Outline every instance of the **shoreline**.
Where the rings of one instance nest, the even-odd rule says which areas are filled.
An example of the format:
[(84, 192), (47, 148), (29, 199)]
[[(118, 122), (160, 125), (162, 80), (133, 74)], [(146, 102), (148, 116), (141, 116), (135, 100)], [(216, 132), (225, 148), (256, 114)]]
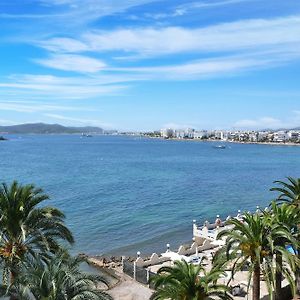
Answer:
[[(245, 144), (261, 145), (278, 146), (300, 146), (300, 143), (290, 142), (257, 142), (243, 141), (221, 140), (205, 139), (179, 138), (169, 138), (157, 137), (149, 136), (141, 134), (137, 135), (123, 134), (102, 134), (96, 133), (92, 135), (97, 137), (101, 136), (128, 137), (137, 137), (149, 139), (155, 139), (169, 141), (178, 141), (203, 142), (222, 143)], [(63, 136), (81, 136), (81, 133), (0, 133), (1, 134), (10, 135), (31, 136), (56, 136), (54, 135)], [(7, 140), (9, 139), (4, 139)]]
[(279, 146), (300, 146), (300, 143), (288, 142), (284, 143), (270, 142), (260, 142), (240, 141), (221, 140), (203, 139), (193, 139), (185, 138), (187, 139), (181, 138), (168, 138), (168, 139), (160, 137), (156, 137), (144, 136), (143, 137), (151, 139), (156, 139), (168, 141), (178, 141), (203, 142), (222, 143), (241, 144), (247, 144), (260, 145)]

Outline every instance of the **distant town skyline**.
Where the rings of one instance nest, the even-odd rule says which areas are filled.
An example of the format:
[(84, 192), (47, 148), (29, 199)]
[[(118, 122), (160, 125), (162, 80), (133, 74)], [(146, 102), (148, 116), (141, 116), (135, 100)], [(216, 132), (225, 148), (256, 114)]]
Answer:
[(2, 30), (0, 36), (0, 125), (41, 122), (62, 124), (68, 126), (98, 126), (107, 129), (132, 130), (155, 130), (163, 128), (236, 129), (268, 129), (300, 127), (300, 3), (292, 0), (283, 1), (251, 0), (174, 0), (170, 1), (148, 0), (83, 0), (33, 0), (28, 2), (3, 0), (0, 4), (0, 23)]

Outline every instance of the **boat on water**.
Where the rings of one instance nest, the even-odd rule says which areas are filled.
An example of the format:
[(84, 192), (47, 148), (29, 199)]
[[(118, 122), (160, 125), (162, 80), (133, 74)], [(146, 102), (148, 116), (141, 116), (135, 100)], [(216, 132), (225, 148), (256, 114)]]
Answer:
[(224, 149), (227, 147), (224, 145), (216, 145), (214, 146), (213, 147), (213, 148), (218, 149)]
[(82, 137), (93, 137), (91, 136), (93, 135), (89, 134), (82, 133)]

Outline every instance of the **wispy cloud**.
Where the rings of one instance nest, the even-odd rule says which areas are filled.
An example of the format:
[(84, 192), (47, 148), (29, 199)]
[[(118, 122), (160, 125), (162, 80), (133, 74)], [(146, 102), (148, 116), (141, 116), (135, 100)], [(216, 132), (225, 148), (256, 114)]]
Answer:
[(10, 125), (14, 125), (18, 123), (16, 121), (4, 119), (0, 118), (0, 125), (6, 126)]
[[(96, 73), (100, 71), (105, 77), (113, 82), (117, 82), (122, 78), (128, 78), (128, 81), (161, 79), (168, 80), (182, 80), (235, 75), (249, 70), (273, 67), (300, 59), (300, 16), (289, 16), (287, 17), (264, 20), (256, 19), (227, 23), (195, 29), (190, 29), (178, 27), (122, 29), (107, 31), (92, 31), (81, 35), (80, 39), (75, 39), (63, 37), (40, 41), (38, 45), (46, 49), (52, 53), (50, 58), (35, 60), (40, 64), (49, 67), (63, 70), (90, 73)], [(185, 53), (192, 53), (203, 57), (203, 54), (212, 53), (211, 58), (206, 58), (190, 61), (186, 58), (185, 62), (172, 65), (164, 65), (160, 63), (150, 67), (144, 67), (142, 63), (137, 66), (130, 66), (130, 61), (126, 60), (125, 67), (107, 65), (101, 60), (87, 56), (75, 54), (81, 52), (97, 54), (105, 52), (113, 52), (123, 56), (123, 60), (134, 55), (142, 59), (153, 56), (160, 56), (168, 54)], [(114, 64), (120, 63), (117, 58)]]
[(54, 119), (67, 122), (67, 124), (69, 123), (74, 124), (74, 121), (77, 125), (78, 126), (98, 126), (108, 128), (112, 128), (113, 126), (113, 124), (101, 122), (100, 120), (94, 119), (88, 119), (80, 118), (70, 117), (63, 115), (48, 113), (43, 114), (43, 115), (52, 119)]
[(242, 3), (250, 1), (248, 0), (223, 0), (221, 1), (200, 1), (194, 2), (196, 1), (186, 3), (175, 7), (169, 12), (151, 13), (147, 13), (146, 12), (145, 17), (151, 18), (155, 20), (178, 17), (195, 11), (196, 10), (213, 8), (221, 6), (225, 6)]
[[(19, 98), (28, 99), (36, 98), (43, 99), (85, 99), (103, 96), (108, 96), (117, 95), (128, 86), (119, 84), (117, 85), (113, 79), (109, 78), (105, 81), (105, 77), (101, 81), (101, 77), (97, 79), (85, 77), (62, 77), (46, 75), (33, 75), (27, 74), (25, 75), (18, 75), (12, 76), (5, 80), (0, 81), (0, 99), (7, 99), (11, 97), (13, 99)], [(108, 84), (110, 79), (112, 84)]]
[(188, 3), (178, 6), (178, 8), (190, 10), (191, 9), (192, 9), (211, 8), (221, 6), (233, 5), (234, 4), (248, 2), (252, 0), (223, 0), (219, 1), (197, 1)]
[(70, 38), (64, 37), (60, 38), (53, 38), (49, 40), (45, 41), (41, 41), (36, 42), (39, 46), (51, 51), (56, 52), (80, 52), (89, 50), (89, 46), (84, 43), (78, 40)]
[(58, 38), (41, 41), (42, 46), (53, 51), (61, 52), (101, 51), (99, 52), (116, 51), (122, 51), (126, 53), (137, 53), (145, 55), (155, 56), (159, 55), (192, 52), (213, 52), (236, 51), (246, 50), (251, 51), (260, 49), (272, 48), (281, 49), (287, 46), (291, 47), (295, 46), (299, 47), (300, 41), (300, 16), (289, 16), (289, 17), (270, 19), (255, 19), (221, 24), (202, 28), (192, 29), (178, 27), (150, 28), (121, 29), (110, 31), (93, 31), (83, 34), (79, 40), (73, 39)]
[[(53, 25), (55, 26), (58, 24), (64, 23), (64, 26), (72, 27), (85, 24), (105, 16), (123, 12), (128, 9), (137, 6), (157, 1), (158, 0), (113, 0), (115, 1), (107, 0), (85, 0), (83, 5), (82, 0), (43, 0), (39, 2), (43, 4), (53, 13), (48, 15), (49, 21), (53, 22), (54, 20), (58, 23)], [(66, 23), (66, 21), (70, 21), (70, 23)]]
[(0, 110), (12, 111), (19, 112), (32, 113), (36, 112), (57, 111), (95, 111), (95, 109), (91, 109), (73, 106), (67, 106), (48, 104), (44, 103), (42, 104), (38, 102), (31, 102), (19, 101), (21, 102), (14, 101), (8, 102), (10, 101), (0, 101)]
[(171, 128), (176, 130), (180, 129), (193, 128), (197, 127), (193, 124), (181, 123), (172, 122), (167, 123), (163, 124), (162, 128)]
[(248, 129), (252, 130), (259, 129), (276, 129), (283, 128), (287, 129), (296, 127), (300, 127), (300, 111), (291, 111), (290, 113), (286, 118), (282, 119), (271, 117), (268, 116), (255, 119), (245, 119), (237, 121), (233, 126), (234, 128), (241, 129)]
[(275, 118), (269, 117), (261, 117), (263, 118), (255, 119), (244, 119), (236, 122), (233, 127), (237, 128), (246, 129), (274, 129), (283, 126), (283, 122), (280, 120)]
[(35, 59), (34, 61), (44, 66), (56, 69), (69, 71), (73, 71), (87, 73), (94, 73), (99, 71), (107, 65), (103, 61), (85, 56), (80, 55), (68, 54), (54, 54), (50, 58), (42, 59)]
[[(121, 92), (123, 93), (133, 82), (144, 81), (164, 80), (168, 81), (175, 80), (195, 80), (229, 76), (235, 76), (247, 72), (277, 66), (300, 58), (300, 52), (295, 48), (288, 49), (284, 52), (270, 51), (264, 51), (249, 55), (231, 55), (214, 58), (195, 60), (180, 64), (155, 66), (119, 67), (104, 66), (100, 74), (97, 73), (92, 76), (76, 76), (63, 77), (47, 75), (17, 75), (11, 76), (5, 81), (0, 82), (0, 97), (10, 98), (14, 99), (22, 97), (53, 98), (58, 99), (87, 99), (102, 96), (117, 95)], [(78, 65), (76, 72), (87, 72), (83, 65)]]
[(144, 67), (112, 68), (106, 68), (109, 70), (129, 73), (135, 73), (142, 74), (146, 79), (183, 80), (189, 80), (205, 78), (212, 78), (228, 76), (234, 76), (244, 72), (256, 70), (273, 67), (290, 62), (290, 61), (300, 58), (300, 52), (295, 49), (288, 49), (284, 52), (270, 51), (264, 51), (250, 54), (222, 56), (221, 57), (204, 59), (192, 61), (186, 63), (175, 65), (158, 66), (150, 67)]

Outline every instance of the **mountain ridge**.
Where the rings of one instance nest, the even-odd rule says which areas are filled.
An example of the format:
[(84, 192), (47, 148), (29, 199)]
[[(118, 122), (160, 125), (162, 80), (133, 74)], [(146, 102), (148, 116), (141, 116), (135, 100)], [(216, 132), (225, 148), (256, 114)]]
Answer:
[(88, 133), (92, 133), (103, 134), (103, 129), (99, 127), (89, 126), (78, 127), (74, 126), (65, 126), (58, 124), (36, 123), (27, 123), (23, 124), (4, 126), (0, 126), (0, 133), (19, 134), (60, 134), (67, 133), (65, 134)]

